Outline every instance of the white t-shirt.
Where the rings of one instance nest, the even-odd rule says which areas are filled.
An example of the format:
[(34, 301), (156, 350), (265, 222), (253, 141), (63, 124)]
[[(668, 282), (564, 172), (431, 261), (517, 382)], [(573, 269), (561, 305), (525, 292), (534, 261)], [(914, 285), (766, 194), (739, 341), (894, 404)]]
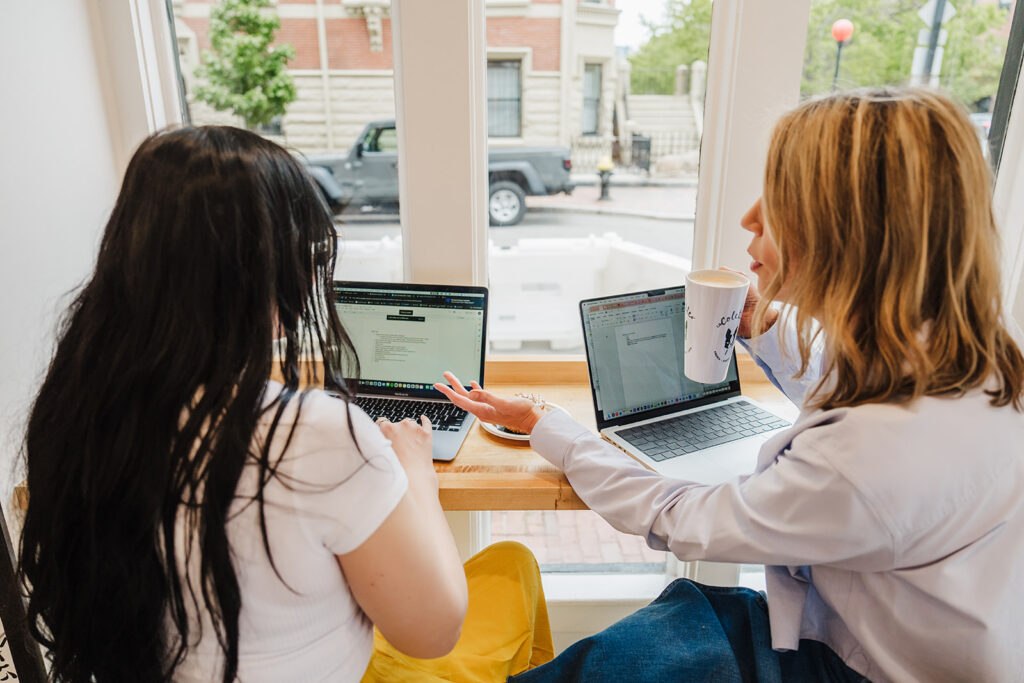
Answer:
[[(345, 403), (317, 390), (306, 394), (297, 426), (277, 473), (264, 487), (266, 524), (272, 559), (285, 584), (276, 574), (265, 551), (260, 531), (258, 505), (251, 499), (257, 488), (258, 466), (252, 461), (243, 470), (227, 531), (241, 593), (238, 679), (246, 683), (264, 681), (359, 681), (372, 653), (372, 624), (353, 598), (335, 556), (352, 551), (370, 537), (397, 505), (407, 489), (407, 478), (387, 439), (360, 408), (349, 406), (358, 447), (351, 441)], [(192, 647), (175, 672), (175, 681), (221, 681), (224, 660), (206, 609), (192, 617)], [(272, 463), (279, 459), (300, 399), (294, 397), (277, 427), (270, 451)], [(275, 410), (261, 417), (253, 446), (264, 443)], [(200, 552), (195, 548), (189, 571), (198, 592)], [(183, 571), (184, 546), (183, 524), (178, 524), (179, 571)], [(271, 381), (266, 394), (276, 397), (281, 385)], [(202, 618), (201, 638), (195, 632)]]

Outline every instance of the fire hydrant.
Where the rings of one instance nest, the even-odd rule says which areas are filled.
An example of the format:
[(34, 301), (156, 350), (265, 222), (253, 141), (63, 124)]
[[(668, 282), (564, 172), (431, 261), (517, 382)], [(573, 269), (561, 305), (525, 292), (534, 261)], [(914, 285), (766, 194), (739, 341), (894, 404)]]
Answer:
[(613, 164), (610, 157), (605, 156), (601, 158), (597, 165), (597, 168), (600, 181), (600, 193), (599, 200), (610, 200), (609, 192), (610, 178), (612, 174)]

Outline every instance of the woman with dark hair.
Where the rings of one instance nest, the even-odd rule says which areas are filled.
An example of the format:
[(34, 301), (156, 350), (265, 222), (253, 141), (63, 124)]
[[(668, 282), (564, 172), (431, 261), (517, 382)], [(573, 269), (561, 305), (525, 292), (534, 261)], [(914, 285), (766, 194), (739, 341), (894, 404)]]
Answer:
[[(358, 361), (330, 298), (337, 246), (333, 223), (303, 166), (280, 147), (245, 130), (205, 126), (158, 134), (143, 142), (131, 161), (101, 243), (95, 271), (70, 308), (50, 367), (31, 412), (26, 437), (29, 504), (22, 537), (20, 573), (28, 592), (29, 628), (50, 653), (52, 678), (63, 681), (211, 681), (358, 680), (368, 667), (375, 623), (384, 671), (400, 658), (438, 658), (468, 640), (459, 636), (467, 609), (467, 579), (438, 501), (427, 422), (377, 425), (351, 404), (345, 377), (358, 377)], [(531, 657), (534, 621), (542, 637), (547, 624), (534, 561), (522, 547), (503, 547), (466, 565), (471, 586), (475, 571), (515, 568), (532, 600), (531, 631), (510, 636), (507, 673), (525, 669)], [(320, 353), (323, 374), (300, 362), (301, 351)], [(322, 382), (342, 398), (305, 387)], [(275, 370), (283, 383), (267, 380)]]

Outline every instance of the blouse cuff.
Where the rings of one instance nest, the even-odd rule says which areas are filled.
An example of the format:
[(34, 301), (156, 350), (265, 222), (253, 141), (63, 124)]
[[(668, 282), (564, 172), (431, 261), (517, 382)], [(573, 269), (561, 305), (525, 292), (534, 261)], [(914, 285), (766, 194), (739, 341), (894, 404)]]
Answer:
[(533, 429), (530, 440), (531, 447), (539, 454), (561, 470), (564, 470), (564, 462), (570, 451), (573, 444), (580, 438), (591, 433), (589, 429), (578, 423), (566, 412), (560, 409), (553, 409), (546, 412), (536, 424)]

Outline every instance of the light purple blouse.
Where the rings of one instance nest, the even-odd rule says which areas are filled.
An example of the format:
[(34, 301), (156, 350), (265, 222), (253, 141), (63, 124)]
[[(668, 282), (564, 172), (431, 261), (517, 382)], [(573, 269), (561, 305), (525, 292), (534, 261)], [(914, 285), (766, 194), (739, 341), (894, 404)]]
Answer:
[[(560, 411), (548, 412), (532, 431), (531, 446), (564, 472), (580, 497), (618, 530), (643, 536), (652, 548), (670, 551), (680, 559), (765, 564), (771, 631), (775, 649), (796, 649), (801, 637), (825, 642), (852, 668), (873, 681), (1024, 681), (1024, 416), (1010, 407), (994, 408), (981, 390), (956, 398), (924, 398), (907, 405), (877, 404), (823, 411), (803, 411), (794, 426), (763, 444), (755, 473), (713, 487), (670, 479), (649, 470)], [(808, 382), (791, 379), (797, 364), (781, 353), (778, 336), (794, 331), (778, 323), (771, 331), (747, 343), (749, 350), (791, 400), (800, 406)]]

